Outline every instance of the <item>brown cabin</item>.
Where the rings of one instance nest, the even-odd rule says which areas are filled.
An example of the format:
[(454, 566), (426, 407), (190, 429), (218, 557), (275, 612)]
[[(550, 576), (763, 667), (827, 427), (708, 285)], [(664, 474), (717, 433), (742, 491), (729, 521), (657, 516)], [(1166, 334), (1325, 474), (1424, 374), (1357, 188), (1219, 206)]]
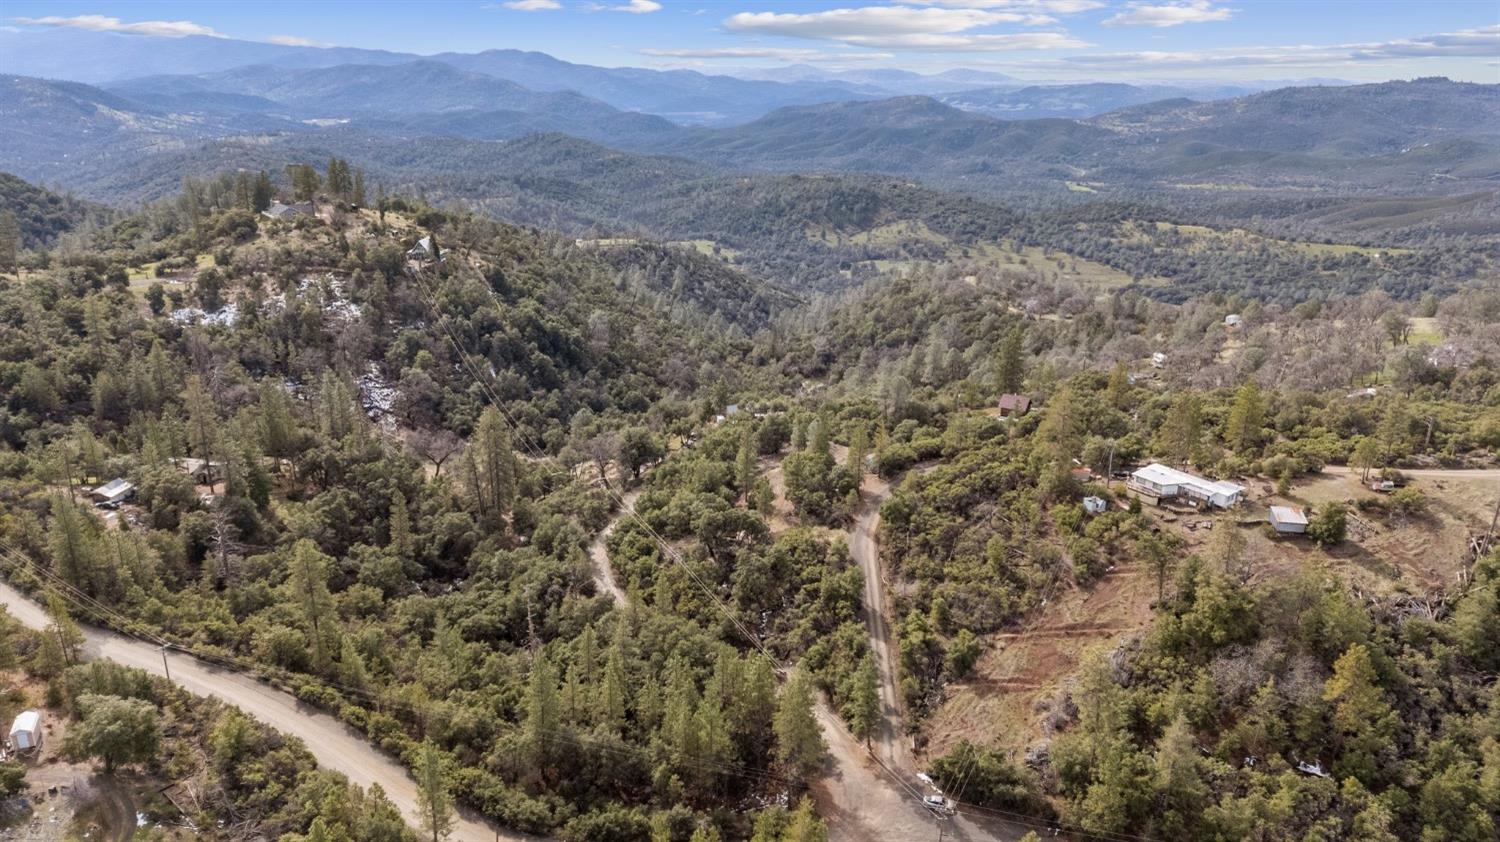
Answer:
[(1010, 393), (1001, 395), (999, 402), (1000, 417), (1022, 416), (1028, 412), (1032, 401), (1028, 396)]

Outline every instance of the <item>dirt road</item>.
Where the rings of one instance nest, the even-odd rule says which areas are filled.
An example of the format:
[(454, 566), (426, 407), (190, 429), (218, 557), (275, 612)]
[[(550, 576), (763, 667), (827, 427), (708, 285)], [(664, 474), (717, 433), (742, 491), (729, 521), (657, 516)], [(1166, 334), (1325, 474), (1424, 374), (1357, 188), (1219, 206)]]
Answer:
[(630, 491), (623, 495), (621, 508), (597, 536), (588, 550), (593, 569), (593, 578), (600, 593), (610, 595), (617, 605), (623, 606), (627, 604), (627, 595), (617, 581), (609, 559), (606, 541), (621, 521), (633, 513), (636, 502), (641, 494), (641, 489)]
[[(1397, 469), (1405, 476), (1417, 478), (1466, 480), (1500, 479), (1500, 469), (1422, 469)], [(1327, 465), (1322, 468), (1322, 473), (1347, 475), (1363, 473), (1362, 469), (1347, 466)]]
[(872, 748), (886, 765), (902, 770), (915, 768), (909, 741), (904, 732), (895, 658), (883, 577), (876, 539), (880, 521), (880, 508), (890, 492), (889, 484), (873, 474), (866, 474), (861, 485), (861, 505), (849, 538), (850, 550), (864, 577), (863, 617), (869, 637), (869, 641), (880, 675), (879, 691), (882, 720), (872, 742)]
[[(302, 739), (320, 767), (341, 773), (363, 788), (378, 784), (414, 827), (419, 824), (417, 789), (414, 780), (398, 762), (371, 746), (363, 736), (333, 717), (247, 675), (216, 667), (179, 652), (169, 655), (171, 680), (193, 694), (217, 698), (287, 735)], [(85, 641), (83, 652), (91, 658), (104, 658), (157, 675), (164, 675), (162, 653), (156, 646), (104, 630), (82, 626)], [(537, 838), (497, 828), (467, 811), (461, 811), (450, 838), (456, 842), (491, 842), (495, 840), (528, 840)], [(0, 581), (0, 604), (23, 625), (35, 629), (43, 629), (50, 623), (44, 608), (8, 584)]]

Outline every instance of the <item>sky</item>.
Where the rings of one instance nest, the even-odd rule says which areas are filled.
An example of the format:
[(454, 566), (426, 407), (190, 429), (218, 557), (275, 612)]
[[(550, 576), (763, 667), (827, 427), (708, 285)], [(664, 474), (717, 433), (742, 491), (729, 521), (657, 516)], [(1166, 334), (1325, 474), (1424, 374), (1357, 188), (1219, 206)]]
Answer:
[(569, 61), (610, 66), (683, 67), (720, 72), (803, 63), (834, 69), (892, 67), (927, 73), (962, 67), (991, 70), (1033, 80), (1301, 79), (1318, 77), (1365, 81), (1438, 75), (1469, 81), (1500, 82), (1500, 0), (980, 0), (464, 0), (330, 2), (326, 0), (258, 0), (251, 2), (41, 2), (6, 0), (0, 4), (0, 27), (67, 26), (165, 36), (204, 35), (292, 44), (373, 48), (425, 54), (507, 48), (538, 50)]

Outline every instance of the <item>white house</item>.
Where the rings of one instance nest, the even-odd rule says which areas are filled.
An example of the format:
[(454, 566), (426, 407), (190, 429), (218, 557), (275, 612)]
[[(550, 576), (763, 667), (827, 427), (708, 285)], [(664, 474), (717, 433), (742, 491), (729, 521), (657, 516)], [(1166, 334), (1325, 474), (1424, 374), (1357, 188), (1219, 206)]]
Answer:
[(1304, 511), (1300, 508), (1279, 506), (1270, 506), (1269, 511), (1269, 521), (1278, 534), (1305, 534), (1308, 524), (1308, 520)]
[(115, 506), (131, 498), (135, 492), (135, 485), (122, 478), (116, 478), (105, 484), (92, 489), (89, 493), (98, 506)]
[(40, 748), (43, 737), (41, 715), (37, 710), (24, 710), (15, 719), (9, 733), (9, 738), (12, 749), (19, 753), (28, 753)]
[(1167, 360), (1166, 354), (1162, 352), (1156, 352), (1152, 354), (1151, 361), (1152, 367), (1159, 369), (1165, 367)]
[(423, 262), (434, 258), (432, 238), (430, 234), (421, 238), (407, 253), (407, 258), (414, 261)]
[(1240, 314), (1232, 314), (1226, 315), (1223, 321), (1224, 327), (1235, 327), (1241, 324), (1242, 318)]
[(1127, 488), (1139, 495), (1152, 498), (1153, 503), (1168, 499), (1185, 498), (1196, 503), (1205, 503), (1220, 508), (1229, 508), (1239, 503), (1245, 490), (1242, 486), (1232, 483), (1207, 479), (1171, 468), (1159, 463), (1153, 463), (1133, 472), (1127, 481)]

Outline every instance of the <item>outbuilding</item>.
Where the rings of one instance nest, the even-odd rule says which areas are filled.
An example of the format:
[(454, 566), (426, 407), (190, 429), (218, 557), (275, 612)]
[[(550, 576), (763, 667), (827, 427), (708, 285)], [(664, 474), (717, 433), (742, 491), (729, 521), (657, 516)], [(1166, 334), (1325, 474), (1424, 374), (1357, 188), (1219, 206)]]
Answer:
[(9, 740), (12, 750), (22, 754), (34, 752), (41, 747), (43, 736), (41, 715), (39, 711), (33, 710), (25, 710), (18, 715), (13, 722), (9, 734)]
[(1017, 417), (1025, 415), (1029, 410), (1032, 401), (1029, 396), (1011, 393), (1005, 393), (1000, 397), (999, 406), (1000, 417)]
[(1270, 506), (1269, 511), (1269, 522), (1278, 534), (1305, 534), (1308, 524), (1308, 519), (1304, 511), (1300, 508), (1280, 506)]
[(1108, 508), (1108, 502), (1099, 496), (1086, 496), (1083, 500), (1083, 506), (1086, 512), (1091, 515), (1098, 515), (1104, 513)]
[(134, 496), (136, 488), (133, 484), (122, 478), (116, 478), (91, 490), (90, 494), (96, 505), (103, 506), (117, 506)]

